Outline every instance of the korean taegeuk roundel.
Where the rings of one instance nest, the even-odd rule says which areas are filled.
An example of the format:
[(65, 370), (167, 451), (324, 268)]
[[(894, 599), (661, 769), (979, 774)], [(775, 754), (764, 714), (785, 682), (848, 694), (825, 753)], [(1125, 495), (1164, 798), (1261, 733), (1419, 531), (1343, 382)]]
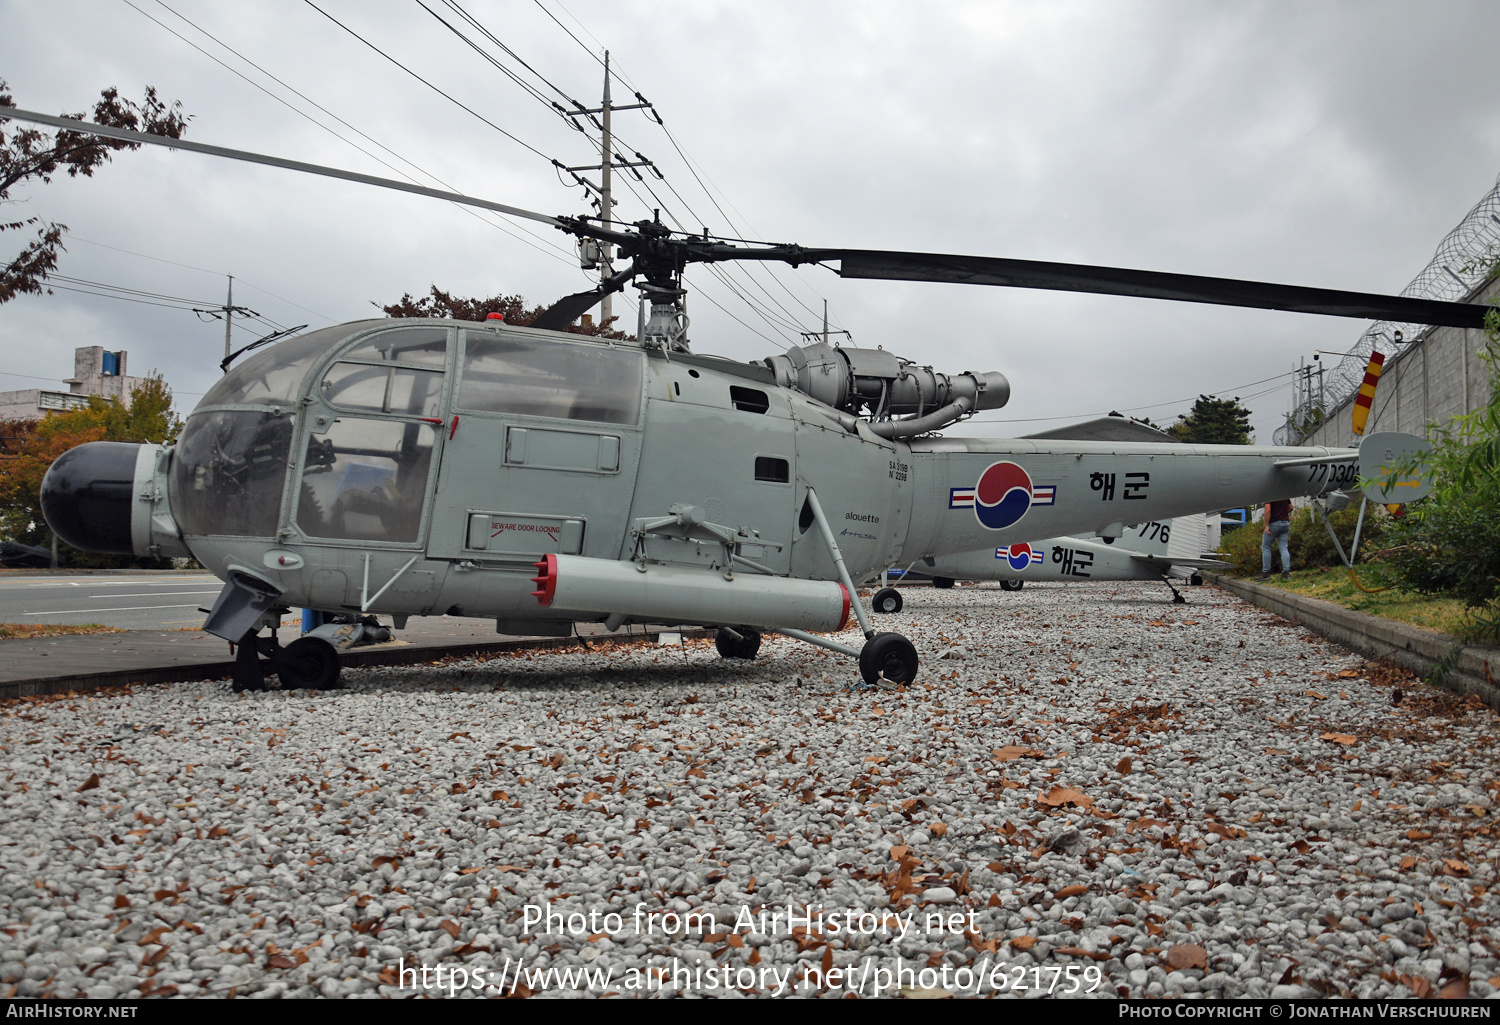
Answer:
[(1017, 572), (1029, 567), (1033, 558), (1033, 554), (1030, 545), (1023, 542), (1010, 545), (1008, 549), (1007, 560), (1010, 567)]
[(975, 489), (974, 502), (975, 514), (981, 524), (990, 529), (1004, 529), (1018, 522), (1029, 509), (1032, 501), (1032, 483), (1026, 471), (1019, 465), (1006, 461), (991, 464), (982, 474)]

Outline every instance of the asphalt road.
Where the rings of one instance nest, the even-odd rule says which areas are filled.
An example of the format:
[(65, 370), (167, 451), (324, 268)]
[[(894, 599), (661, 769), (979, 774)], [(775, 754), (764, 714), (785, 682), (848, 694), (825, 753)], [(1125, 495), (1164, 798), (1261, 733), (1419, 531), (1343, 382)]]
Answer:
[(197, 609), (210, 606), (223, 585), (210, 574), (200, 572), (106, 575), (0, 573), (0, 622), (22, 624), (97, 624), (133, 630), (159, 630), (196, 629), (206, 618)]

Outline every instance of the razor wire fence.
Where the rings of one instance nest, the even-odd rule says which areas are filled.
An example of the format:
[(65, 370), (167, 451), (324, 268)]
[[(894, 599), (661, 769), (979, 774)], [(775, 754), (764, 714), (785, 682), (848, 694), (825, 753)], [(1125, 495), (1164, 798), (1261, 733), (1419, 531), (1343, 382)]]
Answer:
[[(1400, 292), (1402, 296), (1451, 301), (1461, 300), (1495, 274), (1500, 265), (1500, 176), (1493, 187), (1440, 242), (1430, 263)], [(1276, 445), (1295, 445), (1314, 431), (1327, 415), (1347, 401), (1359, 388), (1372, 352), (1378, 349), (1390, 356), (1396, 352), (1397, 334), (1408, 343), (1428, 329), (1426, 325), (1381, 321), (1371, 324), (1339, 362), (1327, 371), (1319, 394), (1305, 394), (1274, 437)]]

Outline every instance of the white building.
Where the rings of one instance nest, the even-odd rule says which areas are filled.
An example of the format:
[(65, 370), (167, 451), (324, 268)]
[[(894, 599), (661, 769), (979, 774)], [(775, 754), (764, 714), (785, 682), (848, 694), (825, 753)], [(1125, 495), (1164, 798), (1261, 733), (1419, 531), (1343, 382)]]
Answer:
[(88, 396), (120, 399), (126, 406), (130, 405), (134, 390), (144, 383), (146, 379), (127, 376), (127, 351), (110, 352), (99, 346), (86, 346), (75, 349), (74, 377), (62, 381), (69, 387), (67, 391), (37, 388), (0, 392), (0, 419), (35, 419), (53, 411), (86, 408)]

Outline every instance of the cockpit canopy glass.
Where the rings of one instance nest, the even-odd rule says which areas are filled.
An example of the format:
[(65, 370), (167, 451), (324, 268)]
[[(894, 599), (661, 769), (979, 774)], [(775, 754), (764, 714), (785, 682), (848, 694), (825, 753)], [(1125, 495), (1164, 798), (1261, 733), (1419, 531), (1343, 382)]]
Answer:
[(639, 350), (541, 340), (514, 334), (470, 330), (466, 336), (466, 347), (458, 405), (464, 409), (630, 425), (638, 420), (642, 383), (642, 356)]
[(275, 534), (292, 438), (293, 417), (264, 411), (243, 410), (197, 413), (190, 418), (177, 443), (169, 474), (172, 511), (185, 535), (217, 535), (270, 537)]
[(349, 336), (349, 327), (345, 325), (316, 331), (284, 340), (263, 351), (252, 354), (213, 385), (200, 402), (199, 407), (238, 404), (253, 404), (291, 406), (295, 404), (311, 365), (341, 338)]

